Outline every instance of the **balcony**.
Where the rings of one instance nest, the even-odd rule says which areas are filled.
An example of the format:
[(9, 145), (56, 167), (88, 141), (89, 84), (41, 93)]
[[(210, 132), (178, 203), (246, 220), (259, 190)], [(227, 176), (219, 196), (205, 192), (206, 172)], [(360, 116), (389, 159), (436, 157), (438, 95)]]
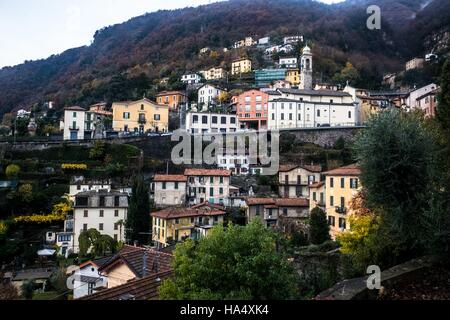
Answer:
[(347, 212), (347, 208), (339, 206), (337, 206), (336, 208), (335, 206), (335, 211), (336, 213), (345, 215)]
[(81, 129), (77, 126), (70, 126), (69, 129), (71, 131), (78, 131)]

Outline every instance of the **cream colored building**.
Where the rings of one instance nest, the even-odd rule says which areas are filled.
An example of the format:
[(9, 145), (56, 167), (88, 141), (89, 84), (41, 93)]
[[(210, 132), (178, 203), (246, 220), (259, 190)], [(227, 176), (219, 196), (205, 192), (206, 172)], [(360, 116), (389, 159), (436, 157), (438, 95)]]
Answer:
[(217, 68), (212, 68), (207, 70), (201, 71), (200, 72), (207, 81), (211, 80), (215, 80), (222, 79), (226, 77), (226, 71), (221, 67), (215, 67)]
[(251, 60), (246, 58), (241, 58), (243, 59), (238, 59), (232, 62), (232, 75), (238, 75), (251, 72), (252, 70), (252, 62)]
[(281, 165), (279, 171), (279, 193), (280, 197), (287, 198), (293, 198), (302, 197), (309, 198), (310, 194), (309, 186), (321, 180), (322, 166), (306, 165)]
[(405, 67), (406, 71), (416, 69), (423, 68), (425, 60), (421, 58), (415, 58), (407, 62)]
[(291, 69), (287, 69), (286, 73), (286, 77), (285, 80), (294, 86), (298, 86), (300, 83), (300, 71), (298, 68), (295, 68)]
[(325, 211), (326, 209), (325, 205), (326, 201), (325, 182), (321, 181), (322, 182), (317, 182), (309, 186), (310, 192), (309, 190), (310, 196), (310, 211), (317, 207), (318, 207)]
[(153, 188), (155, 196), (154, 195), (154, 200), (157, 207), (176, 206), (183, 205), (186, 201), (186, 194), (187, 180), (186, 176), (182, 175), (155, 175)]
[(133, 132), (137, 133), (156, 132), (168, 132), (169, 114), (169, 107), (164, 105), (160, 105), (146, 98), (136, 101), (116, 102), (112, 104), (113, 114), (113, 130), (120, 132)]
[(206, 202), (213, 204), (225, 204), (229, 196), (230, 183), (231, 171), (219, 169), (186, 169), (184, 175), (188, 178), (187, 195), (189, 204), (194, 205)]
[(351, 165), (335, 169), (324, 173), (325, 179), (325, 205), (328, 222), (330, 226), (330, 232), (333, 239), (340, 233), (347, 230), (350, 230), (350, 224), (348, 219), (352, 212), (350, 208), (351, 202), (361, 189), (359, 179), (361, 172), (360, 168), (355, 164)]

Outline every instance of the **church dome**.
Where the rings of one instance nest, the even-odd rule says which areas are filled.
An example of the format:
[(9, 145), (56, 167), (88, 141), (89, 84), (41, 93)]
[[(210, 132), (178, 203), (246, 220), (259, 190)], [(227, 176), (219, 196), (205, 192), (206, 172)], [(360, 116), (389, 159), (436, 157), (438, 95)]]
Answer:
[(303, 49), (303, 54), (310, 54), (311, 52), (311, 50), (309, 46), (307, 44)]

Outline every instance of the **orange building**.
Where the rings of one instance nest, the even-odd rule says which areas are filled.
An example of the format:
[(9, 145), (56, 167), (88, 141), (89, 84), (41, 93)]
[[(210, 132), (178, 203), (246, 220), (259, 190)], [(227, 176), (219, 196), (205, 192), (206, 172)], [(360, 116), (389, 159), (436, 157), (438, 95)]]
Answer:
[(158, 104), (163, 105), (169, 106), (169, 110), (172, 111), (176, 111), (179, 109), (180, 105), (187, 103), (187, 97), (185, 93), (178, 91), (165, 91), (160, 93), (156, 96), (156, 100)]
[(267, 93), (257, 90), (251, 90), (245, 92), (238, 96), (237, 101), (237, 112), (238, 118), (241, 123), (245, 124), (247, 128), (252, 129), (260, 130), (267, 129), (268, 117), (268, 106), (269, 96)]

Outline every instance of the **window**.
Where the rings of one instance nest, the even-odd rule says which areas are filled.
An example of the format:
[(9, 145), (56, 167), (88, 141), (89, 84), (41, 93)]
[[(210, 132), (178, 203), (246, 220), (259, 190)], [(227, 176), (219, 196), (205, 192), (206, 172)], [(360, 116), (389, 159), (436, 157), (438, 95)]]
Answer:
[(114, 234), (114, 240), (117, 241), (118, 241), (118, 235), (116, 234)]
[(275, 120), (275, 114), (272, 114), (272, 120)]
[(194, 224), (195, 222), (195, 218), (192, 217), (190, 221), (191, 221), (191, 224)]
[(346, 219), (344, 218), (340, 218), (339, 221), (339, 228), (340, 228), (344, 230), (346, 229)]
[(350, 110), (348, 113), (348, 118), (351, 119), (352, 117), (352, 113)]
[(210, 196), (213, 197), (214, 195), (214, 188), (210, 188)]
[(196, 115), (194, 115), (193, 118), (193, 123), (196, 124), (198, 123), (199, 119), (200, 118)]
[(105, 205), (105, 197), (103, 196), (102, 195), (99, 199), (99, 205), (100, 207), (104, 207)]
[(88, 229), (88, 225), (87, 224), (83, 224), (83, 231), (87, 231)]
[(260, 206), (257, 206), (256, 209), (256, 213), (255, 214), (256, 216), (260, 216)]
[(81, 190), (81, 185), (77, 185), (77, 190)]
[(298, 121), (301, 121), (301, 114), (298, 114)]
[(227, 118), (225, 117), (221, 117), (221, 124), (226, 124), (227, 122)]
[(224, 191), (223, 188), (219, 188), (219, 194), (222, 195), (223, 195), (224, 192), (222, 191)]
[(210, 183), (213, 184), (214, 182), (214, 177), (210, 177)]
[(224, 178), (222, 177), (220, 177), (220, 184), (223, 184), (224, 182)]
[(281, 116), (281, 120), (284, 120), (284, 113), (282, 113)]
[(84, 210), (84, 217), (87, 218), (88, 216), (88, 210)]
[(104, 210), (100, 210), (100, 214), (99, 215), (100, 217), (104, 217)]
[(330, 178), (330, 188), (334, 188), (334, 178)]
[(73, 112), (73, 118), (76, 118), (77, 116), (77, 112)]
[(118, 230), (118, 225), (116, 222), (114, 225), (114, 229), (115, 231)]
[(156, 121), (160, 121), (161, 118), (159, 114), (155, 114), (154, 116), (154, 120)]
[(119, 215), (119, 210), (115, 210), (115, 214), (114, 212), (115, 217), (118, 217)]
[(163, 182), (162, 185), (162, 189), (165, 190), (166, 190), (167, 187), (166, 182)]
[(144, 111), (145, 107), (144, 104), (141, 104), (141, 111)]
[(175, 222), (175, 224), (180, 224), (180, 220), (178, 219), (176, 219)]
[(353, 189), (358, 189), (359, 180), (357, 178), (353, 178), (351, 179), (350, 180), (350, 188)]
[(293, 119), (293, 115), (291, 112), (289, 115), (289, 120), (292, 121)]
[(317, 193), (315, 192), (313, 192), (313, 201), (317, 201)]
[(230, 123), (233, 124), (237, 123), (236, 122), (236, 118), (235, 117), (231, 117), (230, 119)]
[(202, 116), (202, 124), (208, 124), (208, 117), (206, 116)]
[(317, 117), (320, 117), (320, 110), (321, 109), (317, 110)]
[(130, 119), (130, 113), (128, 112), (124, 112), (123, 115), (123, 119)]
[(213, 124), (217, 124), (218, 122), (218, 117), (217, 116), (213, 116), (212, 118), (212, 122)]
[(334, 227), (335, 225), (335, 217), (333, 216), (328, 216), (328, 223), (329, 225)]
[(333, 207), (334, 205), (334, 196), (330, 196), (330, 206)]
[(341, 197), (341, 204), (340, 202), (341, 208), (343, 208), (345, 207), (345, 197)]
[(99, 226), (99, 231), (103, 231), (104, 230), (104, 226), (103, 223), (100, 223)]
[(341, 178), (341, 188), (345, 188), (345, 178)]
[(175, 182), (175, 189), (178, 190), (179, 188), (179, 183), (177, 182)]

